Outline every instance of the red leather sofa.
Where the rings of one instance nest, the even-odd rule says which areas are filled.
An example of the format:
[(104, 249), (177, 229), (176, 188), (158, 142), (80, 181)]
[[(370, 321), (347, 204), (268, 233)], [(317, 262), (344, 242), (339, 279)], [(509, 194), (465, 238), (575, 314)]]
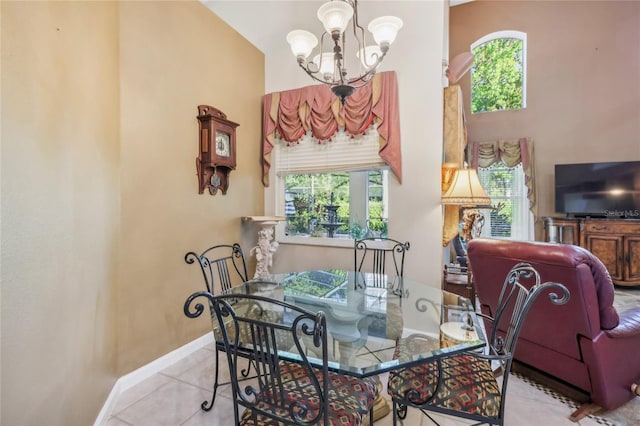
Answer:
[(614, 287), (606, 269), (599, 259), (586, 250), (578, 246), (562, 244), (484, 239), (474, 239), (468, 243), (468, 254), (481, 310), (488, 315), (494, 316), (494, 309), (504, 278), (512, 267), (519, 262), (526, 262), (532, 265), (539, 273), (543, 282), (552, 281), (564, 284), (570, 292), (570, 301), (564, 306), (554, 306), (548, 303), (537, 303), (533, 305), (521, 332), (515, 352), (515, 359), (576, 387), (588, 393), (593, 404), (608, 410), (616, 408), (634, 397), (630, 386), (640, 380), (640, 305), (623, 312), (617, 312), (612, 304), (614, 300)]

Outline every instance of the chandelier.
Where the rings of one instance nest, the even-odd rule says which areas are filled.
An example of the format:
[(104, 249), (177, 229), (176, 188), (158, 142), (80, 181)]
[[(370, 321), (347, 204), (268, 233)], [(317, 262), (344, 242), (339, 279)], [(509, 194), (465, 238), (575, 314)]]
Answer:
[[(320, 39), (320, 53), (314, 56), (312, 60), (307, 60), (318, 43), (317, 37), (310, 32), (303, 30), (295, 30), (288, 33), (287, 40), (300, 67), (315, 80), (330, 85), (333, 93), (344, 103), (346, 98), (352, 94), (356, 88), (364, 86), (371, 80), (396, 37), (398, 30), (402, 27), (403, 23), (401, 19), (393, 16), (384, 16), (373, 19), (367, 27), (376, 44), (367, 45), (365, 30), (359, 23), (358, 19), (357, 0), (333, 0), (324, 4), (318, 9), (317, 16), (322, 23), (325, 30)], [(345, 62), (344, 55), (347, 51), (347, 32), (352, 33), (354, 39), (353, 46), (348, 46), (359, 60), (357, 76), (349, 75)], [(346, 31), (350, 21), (352, 25), (350, 30)]]

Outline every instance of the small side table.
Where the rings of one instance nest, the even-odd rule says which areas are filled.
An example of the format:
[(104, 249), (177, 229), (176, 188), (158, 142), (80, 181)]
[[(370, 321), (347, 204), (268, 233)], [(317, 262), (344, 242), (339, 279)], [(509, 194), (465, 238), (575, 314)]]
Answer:
[(453, 268), (445, 266), (442, 287), (443, 290), (453, 293), (466, 298), (470, 300), (474, 309), (476, 308), (476, 298), (473, 279), (471, 272), (466, 268), (460, 267), (458, 266)]
[(478, 340), (478, 335), (476, 330), (467, 326), (464, 322), (446, 322), (440, 325), (440, 330), (441, 336), (439, 336), (444, 347), (450, 347), (465, 341), (474, 340)]

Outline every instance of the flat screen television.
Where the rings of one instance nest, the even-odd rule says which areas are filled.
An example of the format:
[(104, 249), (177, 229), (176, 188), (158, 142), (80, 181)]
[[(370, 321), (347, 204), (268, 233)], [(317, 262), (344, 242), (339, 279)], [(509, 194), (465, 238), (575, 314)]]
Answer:
[(630, 161), (626, 162), (611, 162), (568, 164), (555, 164), (555, 209), (557, 213), (564, 213), (569, 217), (627, 218), (632, 219), (640, 219), (640, 161)]

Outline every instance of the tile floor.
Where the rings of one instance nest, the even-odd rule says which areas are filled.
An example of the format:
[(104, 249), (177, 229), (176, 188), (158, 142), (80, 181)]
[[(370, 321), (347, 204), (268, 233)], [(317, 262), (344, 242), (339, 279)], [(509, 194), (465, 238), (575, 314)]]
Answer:
[[(212, 345), (208, 345), (122, 393), (117, 400), (105, 426), (122, 426), (181, 425), (194, 426), (199, 425), (228, 426), (233, 424), (233, 404), (230, 398), (230, 387), (224, 386), (219, 388), (214, 408), (209, 412), (205, 412), (200, 409), (201, 402), (210, 398), (213, 379), (214, 350)], [(594, 419), (586, 418), (575, 424), (568, 419), (573, 410), (562, 402), (529, 385), (515, 376), (511, 376), (509, 383), (505, 425), (525, 426), (543, 425), (556, 426), (568, 425), (593, 426), (601, 424)], [(402, 424), (414, 426), (434, 424), (417, 410), (410, 409), (407, 418)], [(450, 417), (434, 415), (443, 426), (452, 425), (463, 425), (472, 423)], [(392, 424), (392, 415), (390, 414), (375, 423), (376, 426), (388, 426)], [(221, 369), (222, 380), (229, 376), (226, 369)], [(631, 423), (623, 422), (618, 426), (631, 426)], [(386, 384), (386, 375), (382, 377), (382, 384)]]

